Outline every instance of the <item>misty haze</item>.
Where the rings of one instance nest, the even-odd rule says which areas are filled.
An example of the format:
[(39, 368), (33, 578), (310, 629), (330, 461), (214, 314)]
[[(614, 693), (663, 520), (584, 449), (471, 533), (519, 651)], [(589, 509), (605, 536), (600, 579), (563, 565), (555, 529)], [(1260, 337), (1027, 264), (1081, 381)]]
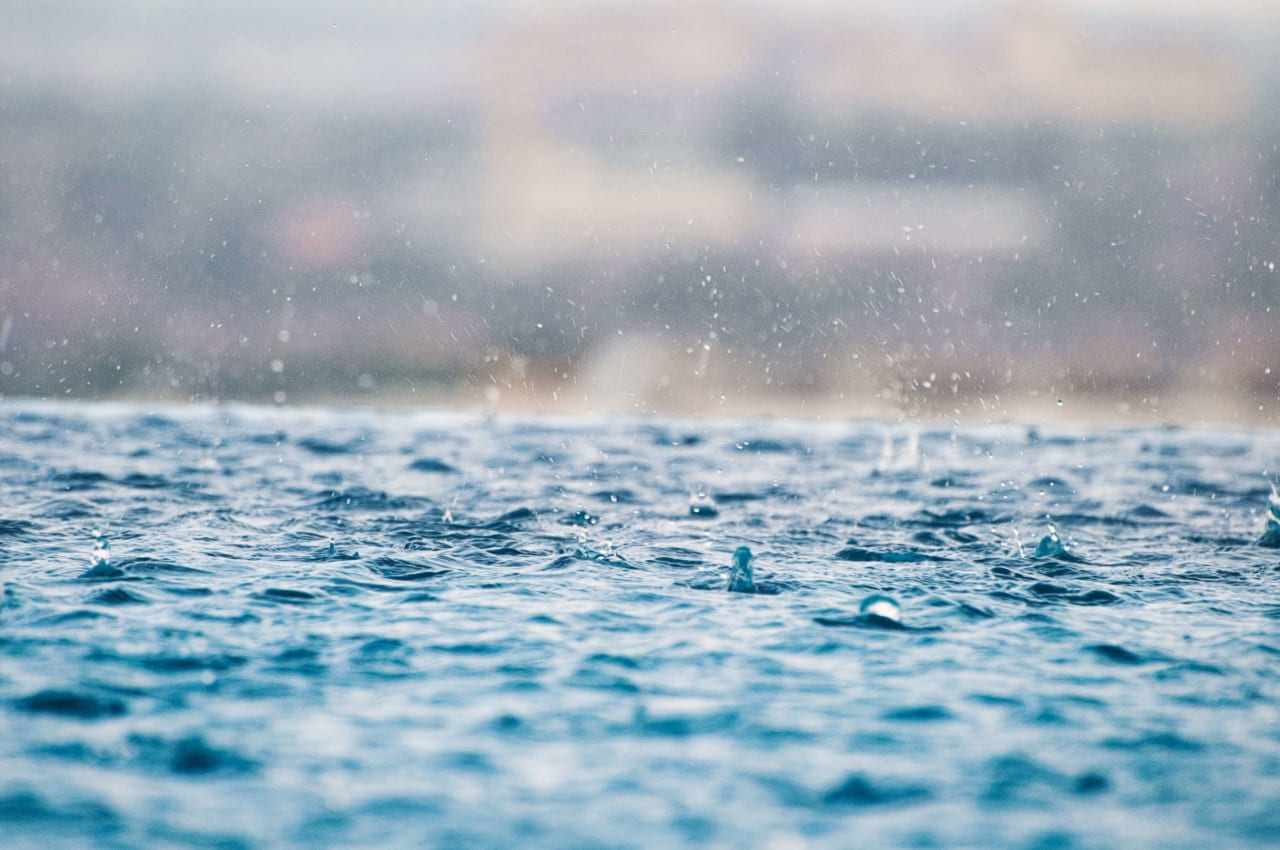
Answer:
[(725, 4), (435, 4), (411, 13), (397, 4), (225, 3), (215, 10), (139, 1), (102, 4), (17, 3), (0, 38), (0, 222), (0, 392), (40, 397), (495, 404), (501, 408), (609, 412), (767, 412), (800, 405), (813, 414), (1007, 418), (1100, 415), (1109, 420), (1275, 422), (1279, 272), (1273, 211), (1280, 195), (1275, 16), (1245, 6), (1222, 18), (1160, 16), (1157, 7), (995, 4), (880, 6)]

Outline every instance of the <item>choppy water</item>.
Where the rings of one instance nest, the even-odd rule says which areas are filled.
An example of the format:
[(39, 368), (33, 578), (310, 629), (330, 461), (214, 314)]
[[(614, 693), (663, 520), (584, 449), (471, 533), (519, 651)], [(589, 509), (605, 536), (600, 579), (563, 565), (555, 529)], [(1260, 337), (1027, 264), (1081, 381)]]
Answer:
[[(1280, 443), (1275, 433), (1174, 430), (911, 429), (897, 425), (623, 419), (551, 421), (363, 411), (6, 404), (0, 408), (0, 583), (0, 844), (6, 847), (431, 847), (1263, 847), (1280, 839), (1280, 549), (1258, 546)], [(753, 549), (755, 594), (726, 592), (731, 554), (742, 544)], [(883, 601), (862, 602), (876, 592), (900, 603), (900, 624)]]

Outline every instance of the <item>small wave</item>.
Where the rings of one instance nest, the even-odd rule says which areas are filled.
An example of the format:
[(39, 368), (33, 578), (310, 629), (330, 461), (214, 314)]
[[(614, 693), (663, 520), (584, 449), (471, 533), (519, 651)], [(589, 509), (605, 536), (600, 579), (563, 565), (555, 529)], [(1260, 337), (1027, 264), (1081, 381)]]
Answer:
[(437, 578), (448, 574), (450, 570), (434, 565), (388, 556), (381, 556), (367, 561), (366, 565), (370, 570), (378, 575), (391, 580), (401, 582), (414, 582)]
[(757, 437), (735, 441), (729, 446), (730, 450), (743, 453), (766, 454), (807, 454), (813, 450), (807, 445), (797, 441), (787, 441), (761, 437)]
[(1124, 647), (1114, 644), (1103, 643), (1090, 645), (1085, 648), (1109, 662), (1126, 665), (1139, 665), (1147, 663), (1148, 659)]
[(120, 569), (130, 574), (209, 574), (208, 570), (185, 565), (169, 560), (145, 557), (137, 557), (133, 558), (124, 558), (114, 562)]
[(954, 716), (944, 707), (936, 705), (921, 705), (892, 709), (881, 714), (882, 719), (894, 722), (925, 723), (949, 720)]
[(522, 507), (504, 513), (493, 519), (476, 524), (473, 528), (509, 533), (520, 531), (525, 525), (538, 519), (538, 514), (530, 508)]
[(146, 474), (134, 472), (122, 477), (118, 483), (127, 487), (144, 490), (156, 490), (174, 487), (180, 487), (184, 489), (191, 489), (198, 486), (191, 482), (176, 483), (163, 476)]
[(1110, 788), (1110, 782), (1105, 773), (1094, 770), (1087, 770), (1075, 775), (1065, 773), (1025, 754), (1013, 753), (990, 760), (984, 767), (986, 785), (980, 796), (985, 803), (1003, 807), (1015, 803), (1032, 803), (1045, 806), (1065, 794), (1087, 796), (1103, 793)]
[(440, 474), (457, 474), (458, 470), (453, 466), (437, 458), (427, 457), (414, 459), (409, 465), (410, 469), (417, 472)]
[(329, 456), (357, 454), (368, 448), (363, 438), (354, 438), (343, 443), (309, 435), (298, 440), (297, 445), (304, 450), (312, 454), (320, 456)]
[(842, 614), (819, 615), (813, 618), (813, 622), (826, 627), (868, 629), (874, 631), (907, 632), (936, 632), (942, 630), (936, 626), (918, 626), (906, 624), (898, 620), (872, 613), (861, 613), (856, 615)]
[(1028, 592), (1038, 599), (1060, 603), (1085, 606), (1113, 605), (1122, 601), (1121, 597), (1107, 590), (1097, 589), (1082, 590), (1048, 582), (1035, 582), (1027, 588)]
[(1141, 734), (1135, 737), (1110, 737), (1103, 741), (1103, 746), (1116, 750), (1160, 750), (1173, 752), (1190, 753), (1199, 752), (1205, 749), (1205, 744), (1170, 731), (1160, 731)]
[(1042, 476), (1031, 480), (1027, 484), (1028, 489), (1046, 490), (1050, 490), (1058, 492), (1068, 492), (1073, 491), (1073, 487), (1064, 479), (1054, 476)]
[(686, 433), (676, 434), (660, 431), (653, 436), (653, 445), (659, 447), (695, 447), (703, 444), (703, 437), (694, 433)]
[(593, 667), (578, 669), (563, 683), (568, 687), (579, 689), (598, 690), (616, 692), (626, 694), (636, 694), (640, 692), (640, 687), (628, 677), (618, 674), (599, 670)]
[(95, 720), (124, 715), (127, 711), (127, 705), (122, 701), (115, 698), (99, 696), (77, 691), (50, 689), (40, 691), (15, 701), (15, 707), (21, 711), (33, 714), (47, 714), (83, 720)]
[(920, 511), (918, 519), (910, 520), (914, 524), (920, 524), (937, 527), (960, 528), (977, 525), (989, 526), (1009, 523), (1009, 517), (985, 509), (969, 508), (967, 509), (955, 509), (937, 512), (926, 509)]
[[(106, 804), (95, 800), (76, 799), (65, 801), (49, 800), (33, 791), (20, 789), (0, 795), (0, 823), (14, 828), (35, 827), (34, 834), (40, 837), (40, 844), (33, 843), (28, 846), (62, 846), (60, 841), (50, 841), (54, 835), (63, 838), (75, 836), (83, 839), (83, 843), (76, 846), (100, 846), (99, 842), (120, 832), (123, 826), (121, 814)], [(16, 841), (23, 836), (19, 832)]]
[(108, 605), (147, 604), (152, 601), (141, 594), (130, 591), (126, 588), (114, 587), (91, 596), (89, 602), (96, 604)]
[(249, 660), (246, 656), (226, 653), (208, 654), (175, 654), (161, 653), (132, 657), (126, 657), (121, 660), (153, 672), (168, 674), (174, 674), (209, 671), (214, 672), (223, 672), (246, 665)]
[(317, 509), (328, 510), (369, 511), (403, 511), (420, 510), (430, 505), (430, 501), (424, 498), (414, 497), (392, 496), (384, 491), (370, 489), (363, 487), (353, 487), (343, 490), (329, 490), (322, 493), (314, 504)]
[(913, 563), (946, 560), (945, 558), (913, 550), (902, 549), (878, 551), (856, 546), (848, 546), (835, 553), (834, 557), (841, 560), (855, 562)]
[(329, 542), (327, 546), (322, 549), (313, 552), (309, 554), (306, 560), (310, 561), (325, 562), (337, 562), (359, 560), (360, 556), (359, 553), (353, 550), (349, 551), (339, 549), (334, 542)]
[(270, 587), (254, 595), (259, 599), (275, 602), (291, 604), (305, 604), (314, 602), (322, 598), (320, 594), (292, 588)]
[(38, 527), (35, 523), (26, 520), (6, 519), (0, 519), (0, 537), (18, 537), (30, 535), (36, 531)]
[(256, 762), (231, 749), (211, 745), (202, 736), (195, 734), (172, 740), (155, 736), (135, 734), (129, 736), (129, 744), (139, 762), (163, 765), (171, 773), (184, 776), (203, 776), (222, 773), (242, 774), (254, 771), (258, 766)]
[(32, 512), (32, 516), (42, 519), (50, 519), (63, 521), (96, 517), (100, 515), (100, 508), (93, 503), (85, 500), (72, 498), (57, 498), (45, 502), (40, 505)]
[(934, 797), (931, 789), (925, 785), (889, 780), (874, 780), (861, 772), (851, 775), (823, 794), (822, 801), (825, 805), (860, 807), (907, 805), (925, 802)]

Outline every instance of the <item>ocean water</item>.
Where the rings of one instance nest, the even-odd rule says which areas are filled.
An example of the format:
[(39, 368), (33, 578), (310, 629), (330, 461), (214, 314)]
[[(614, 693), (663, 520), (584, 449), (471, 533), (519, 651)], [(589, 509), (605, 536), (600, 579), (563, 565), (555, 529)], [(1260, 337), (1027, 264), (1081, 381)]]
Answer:
[[(27, 404), (0, 405), (0, 847), (247, 847), (1016, 847), (1021, 848), (1272, 847), (1280, 840), (1280, 552), (1260, 543), (1280, 452), (1278, 433), (1153, 429), (1082, 429), (636, 418), (529, 419), (371, 410)], [(752, 592), (727, 592), (731, 558), (748, 546)]]

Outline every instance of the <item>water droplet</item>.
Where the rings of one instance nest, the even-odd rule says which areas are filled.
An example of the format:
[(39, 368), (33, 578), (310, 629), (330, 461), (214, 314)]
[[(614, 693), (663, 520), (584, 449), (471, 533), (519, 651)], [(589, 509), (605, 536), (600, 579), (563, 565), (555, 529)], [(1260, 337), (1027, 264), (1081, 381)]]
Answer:
[(1041, 539), (1036, 548), (1035, 557), (1044, 558), (1052, 558), (1068, 554), (1067, 548), (1060, 538), (1056, 530), (1056, 526), (1051, 521), (1048, 525), (1048, 533)]
[(881, 594), (872, 594), (862, 601), (859, 608), (859, 613), (865, 617), (876, 617), (898, 623), (901, 619), (901, 611), (899, 603), (891, 597)]
[(99, 529), (94, 531), (95, 543), (92, 556), (92, 569), (107, 568), (110, 564), (110, 545), (108, 539), (103, 535)]
[(691, 493), (690, 497), (689, 510), (690, 515), (694, 516), (709, 517), (714, 517), (718, 515), (718, 510), (711, 496), (700, 488)]

